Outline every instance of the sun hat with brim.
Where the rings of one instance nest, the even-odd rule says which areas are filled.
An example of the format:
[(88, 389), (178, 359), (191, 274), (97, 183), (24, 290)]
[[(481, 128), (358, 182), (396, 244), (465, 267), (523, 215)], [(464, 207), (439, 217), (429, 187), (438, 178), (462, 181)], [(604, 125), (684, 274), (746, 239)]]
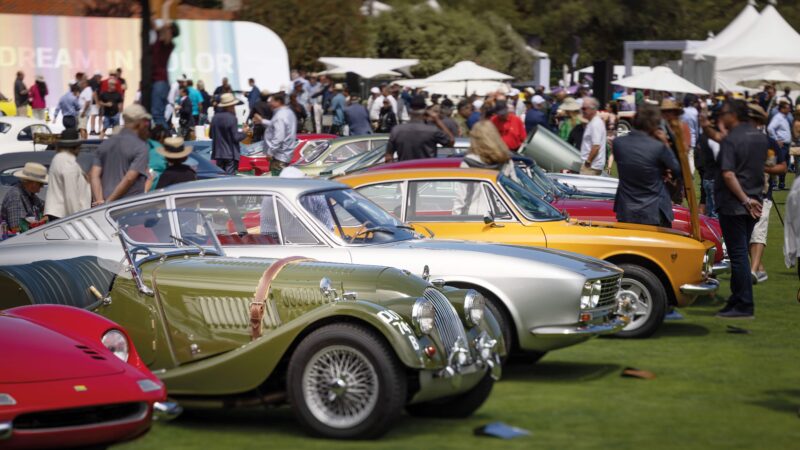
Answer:
[(260, 96), (264, 97), (268, 97), (272, 94), (270, 90), (265, 88), (265, 89), (260, 90)]
[(768, 115), (761, 106), (755, 103), (748, 103), (748, 116), (753, 119), (757, 120), (765, 124), (768, 120)]
[(143, 120), (150, 120), (152, 117), (145, 109), (144, 107), (138, 104), (132, 104), (125, 108), (122, 113), (124, 121), (127, 123), (132, 122)]
[(236, 106), (242, 104), (242, 102), (234, 97), (234, 95), (230, 93), (225, 93), (221, 95), (219, 104), (218, 105), (219, 107), (223, 107)]
[(675, 101), (671, 99), (665, 99), (661, 101), (660, 110), (663, 111), (683, 111), (683, 107)]
[(79, 147), (81, 143), (80, 137), (78, 131), (75, 129), (70, 128), (63, 131), (60, 136), (55, 146), (59, 149), (66, 148), (72, 148)]
[(184, 139), (180, 137), (171, 137), (164, 140), (162, 147), (158, 147), (156, 151), (167, 159), (181, 159), (186, 157), (193, 152), (193, 147), (184, 145)]
[(340, 91), (344, 89), (343, 84), (341, 83), (335, 83), (333, 87), (333, 90), (338, 91)]
[(566, 112), (575, 111), (579, 111), (581, 108), (580, 104), (572, 97), (566, 97), (558, 109)]
[(32, 162), (27, 162), (21, 170), (14, 172), (14, 176), (22, 180), (37, 182), (43, 184), (48, 184), (47, 168), (41, 164)]

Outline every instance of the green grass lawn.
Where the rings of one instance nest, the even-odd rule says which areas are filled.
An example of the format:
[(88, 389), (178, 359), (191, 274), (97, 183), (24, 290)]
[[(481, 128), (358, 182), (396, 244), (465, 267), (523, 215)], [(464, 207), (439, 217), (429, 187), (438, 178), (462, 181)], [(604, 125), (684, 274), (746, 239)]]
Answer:
[[(800, 341), (800, 306), (795, 299), (799, 285), (795, 269), (785, 269), (782, 256), (783, 228), (773, 210), (765, 261), (770, 280), (755, 287), (757, 318), (753, 321), (724, 321), (713, 317), (729, 293), (726, 276), (718, 298), (700, 300), (694, 306), (680, 310), (686, 320), (667, 323), (655, 337), (645, 340), (600, 339), (551, 353), (536, 365), (515, 364), (507, 368), (488, 401), (474, 416), (466, 420), (438, 420), (404, 417), (388, 435), (374, 442), (340, 442), (311, 438), (296, 424), (288, 408), (212, 412), (199, 416), (185, 416), (170, 424), (156, 424), (148, 435), (119, 449), (300, 449), (311, 448), (340, 449), (517, 448), (604, 448), (737, 448), (760, 449), (800, 448), (800, 361), (796, 347)], [(508, 441), (473, 436), (473, 428), (497, 420), (530, 430), (533, 435)], [(650, 381), (619, 377), (625, 366), (653, 371), (658, 377)], [(728, 334), (726, 328), (729, 323), (748, 329), (752, 334)], [(786, 192), (778, 192), (775, 199), (783, 214)]]

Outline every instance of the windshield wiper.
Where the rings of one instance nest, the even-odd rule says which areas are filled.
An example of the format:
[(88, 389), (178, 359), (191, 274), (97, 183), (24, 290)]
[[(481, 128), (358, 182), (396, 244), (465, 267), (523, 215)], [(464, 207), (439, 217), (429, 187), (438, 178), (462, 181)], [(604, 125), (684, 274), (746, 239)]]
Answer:
[(205, 249), (201, 246), (198, 244), (188, 240), (172, 235), (169, 236), (175, 241), (187, 246), (191, 246), (196, 247), (199, 251), (199, 256), (205, 256)]
[(378, 232), (382, 232), (394, 235), (394, 231), (386, 227), (380, 226), (376, 226), (378, 227), (373, 227), (360, 230), (355, 233), (350, 239), (350, 243), (353, 243), (359, 236), (371, 233)]

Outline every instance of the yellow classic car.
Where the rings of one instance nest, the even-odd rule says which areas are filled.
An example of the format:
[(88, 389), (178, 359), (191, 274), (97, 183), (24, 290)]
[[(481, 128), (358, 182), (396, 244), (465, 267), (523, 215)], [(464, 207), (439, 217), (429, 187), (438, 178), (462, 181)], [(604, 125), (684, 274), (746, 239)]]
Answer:
[(352, 187), (419, 231), (438, 237), (542, 247), (584, 254), (614, 263), (624, 270), (621, 289), (631, 292), (633, 316), (632, 321), (619, 335), (627, 337), (647, 337), (654, 333), (662, 323), (669, 308), (691, 305), (697, 296), (714, 294), (720, 284), (710, 277), (716, 249), (711, 241), (701, 242), (674, 230), (652, 226), (604, 222), (588, 222), (570, 219), (546, 202), (538, 198), (514, 180), (495, 171), (476, 169), (413, 169), (407, 170), (364, 172), (336, 179)]

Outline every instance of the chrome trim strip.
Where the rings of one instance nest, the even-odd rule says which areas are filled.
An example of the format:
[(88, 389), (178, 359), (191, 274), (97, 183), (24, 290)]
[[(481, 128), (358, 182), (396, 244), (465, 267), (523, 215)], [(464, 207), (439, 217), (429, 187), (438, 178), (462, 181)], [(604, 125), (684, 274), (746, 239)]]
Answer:
[(680, 292), (687, 295), (706, 295), (715, 293), (718, 289), (720, 284), (717, 280), (713, 279), (709, 279), (699, 284), (685, 284), (680, 287)]
[(574, 325), (566, 326), (554, 326), (535, 328), (530, 330), (531, 334), (538, 336), (581, 335), (590, 336), (595, 335), (612, 334), (620, 331), (629, 323), (621, 318), (617, 318), (611, 321), (602, 324), (581, 326)]

